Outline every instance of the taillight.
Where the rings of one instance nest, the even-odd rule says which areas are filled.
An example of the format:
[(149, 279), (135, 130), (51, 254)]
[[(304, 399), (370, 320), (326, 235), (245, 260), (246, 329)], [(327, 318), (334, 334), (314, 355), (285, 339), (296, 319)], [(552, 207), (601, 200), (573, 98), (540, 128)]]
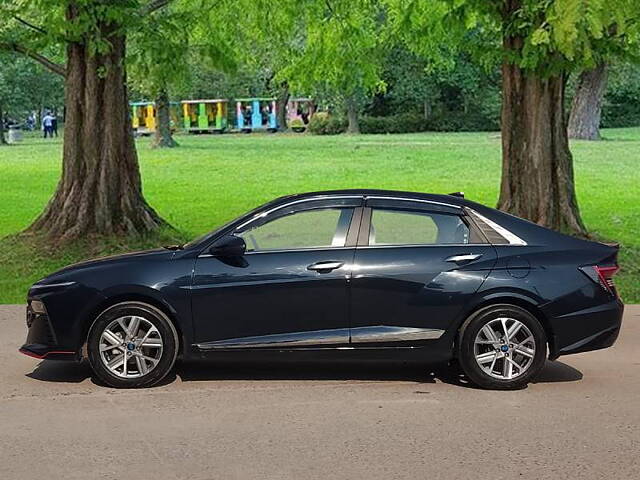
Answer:
[(598, 284), (607, 291), (613, 295), (617, 295), (617, 294), (613, 280), (613, 276), (619, 271), (619, 266), (599, 266), (590, 266), (580, 267), (580, 270), (588, 276), (593, 281)]

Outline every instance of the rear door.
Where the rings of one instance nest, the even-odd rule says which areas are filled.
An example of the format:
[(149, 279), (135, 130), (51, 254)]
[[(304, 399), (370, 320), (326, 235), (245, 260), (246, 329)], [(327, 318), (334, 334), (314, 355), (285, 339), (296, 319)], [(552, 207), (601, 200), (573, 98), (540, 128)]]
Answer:
[(459, 207), (432, 202), (371, 197), (366, 200), (355, 256), (351, 284), (352, 313), (351, 320), (351, 341), (354, 347), (376, 345), (395, 346), (418, 345), (439, 338), (460, 313), (465, 305), (487, 277), (496, 260), (496, 252)]

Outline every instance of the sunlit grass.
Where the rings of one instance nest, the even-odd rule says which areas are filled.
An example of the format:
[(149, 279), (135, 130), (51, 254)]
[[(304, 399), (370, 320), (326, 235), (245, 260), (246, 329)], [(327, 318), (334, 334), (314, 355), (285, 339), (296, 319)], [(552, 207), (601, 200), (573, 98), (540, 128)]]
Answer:
[[(441, 193), (463, 190), (468, 198), (493, 206), (498, 196), (501, 160), (499, 135), (492, 133), (425, 133), (421, 134), (367, 136), (249, 135), (179, 136), (181, 148), (161, 151), (149, 149), (149, 139), (140, 139), (138, 143), (145, 195), (152, 206), (180, 232), (179, 237), (188, 239), (212, 229), (249, 209), (280, 195), (315, 190), (342, 188), (382, 188)], [(573, 142), (576, 182), (581, 211), (588, 228), (599, 238), (622, 243), (621, 261), (623, 272), (618, 279), (625, 300), (640, 303), (640, 128), (604, 130), (604, 142)], [(0, 148), (0, 236), (12, 235), (27, 227), (42, 210), (54, 190), (60, 174), (61, 142), (28, 137), (21, 145)], [(49, 272), (69, 262), (100, 253), (102, 247), (93, 245), (75, 246), (60, 252), (33, 256), (33, 248), (7, 238), (1, 242), (0, 265), (0, 302), (21, 302), (29, 284)], [(103, 244), (109, 252), (158, 244), (159, 238), (121, 244), (114, 240)]]

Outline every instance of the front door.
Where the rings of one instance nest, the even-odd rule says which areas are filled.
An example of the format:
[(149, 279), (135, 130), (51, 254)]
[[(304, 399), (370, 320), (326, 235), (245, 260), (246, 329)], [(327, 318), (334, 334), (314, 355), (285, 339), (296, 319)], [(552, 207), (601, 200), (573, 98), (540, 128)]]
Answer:
[(397, 346), (418, 345), (439, 338), (460, 314), (465, 304), (481, 285), (495, 263), (496, 257), (495, 249), (476, 232), (458, 207), (415, 202), (384, 199), (369, 199), (367, 203), (355, 257), (351, 285), (352, 308), (351, 337), (353, 346), (367, 347), (373, 345)]
[(286, 348), (345, 345), (349, 342), (348, 296), (347, 285), (355, 252), (355, 236), (349, 234), (354, 213), (363, 201), (359, 198), (310, 201), (281, 209), (240, 228), (234, 233), (244, 239), (247, 245), (247, 254), (236, 258), (219, 258), (203, 254), (196, 262), (192, 293), (195, 339), (201, 349), (258, 348)]

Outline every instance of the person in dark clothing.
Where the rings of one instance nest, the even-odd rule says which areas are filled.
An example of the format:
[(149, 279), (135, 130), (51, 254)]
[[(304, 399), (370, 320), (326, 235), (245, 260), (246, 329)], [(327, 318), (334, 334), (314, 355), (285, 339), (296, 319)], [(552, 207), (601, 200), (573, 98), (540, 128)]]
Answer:
[(52, 114), (52, 118), (51, 133), (50, 131), (52, 138), (54, 135), (57, 139), (58, 135), (58, 125), (57, 116), (54, 114)]

